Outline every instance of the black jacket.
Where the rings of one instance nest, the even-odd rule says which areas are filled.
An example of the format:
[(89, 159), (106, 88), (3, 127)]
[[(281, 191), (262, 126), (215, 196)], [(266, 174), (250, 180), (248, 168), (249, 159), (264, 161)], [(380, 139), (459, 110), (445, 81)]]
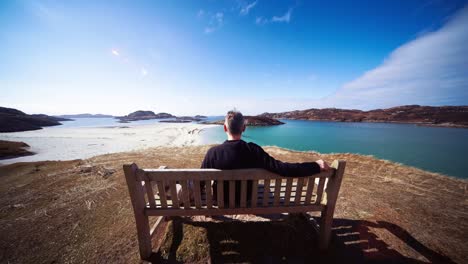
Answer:
[[(222, 144), (209, 149), (202, 163), (201, 168), (212, 168), (226, 170), (234, 169), (257, 168), (262, 168), (286, 177), (294, 177), (309, 176), (320, 172), (320, 166), (315, 162), (293, 163), (288, 163), (279, 161), (273, 158), (255, 143), (248, 143), (242, 140), (227, 140)], [(240, 181), (236, 181), (236, 202), (238, 205), (240, 198)], [(224, 200), (226, 204), (229, 202), (228, 188), (228, 184), (224, 184)], [(252, 186), (252, 182), (248, 181), (248, 198), (250, 201)], [(215, 180), (213, 187), (213, 192), (215, 198), (216, 196), (216, 187), (217, 183)]]

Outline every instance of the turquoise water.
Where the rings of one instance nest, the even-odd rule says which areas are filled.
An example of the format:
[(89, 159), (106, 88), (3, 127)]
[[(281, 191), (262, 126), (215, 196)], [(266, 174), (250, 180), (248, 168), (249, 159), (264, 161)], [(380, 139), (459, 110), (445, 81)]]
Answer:
[[(267, 127), (248, 127), (244, 134), (244, 140), (254, 142), (262, 146), (273, 145), (294, 150), (307, 151), (315, 151), (323, 153), (337, 153), (346, 152), (370, 155), (412, 166), (426, 170), (460, 178), (468, 178), (468, 129), (431, 127), (426, 127), (407, 124), (327, 122), (316, 121), (282, 120), (286, 125)], [(204, 134), (206, 142), (215, 142), (220, 143), (224, 141), (226, 136), (221, 125), (219, 128), (208, 129)]]

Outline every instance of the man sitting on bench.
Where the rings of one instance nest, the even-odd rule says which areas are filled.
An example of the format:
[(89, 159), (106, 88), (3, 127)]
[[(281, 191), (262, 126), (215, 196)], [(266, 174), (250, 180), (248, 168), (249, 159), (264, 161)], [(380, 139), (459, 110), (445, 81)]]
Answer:
[[(255, 168), (262, 168), (286, 177), (293, 177), (308, 176), (329, 170), (328, 164), (322, 160), (318, 160), (314, 162), (294, 163), (288, 163), (277, 160), (273, 158), (260, 147), (256, 144), (251, 142), (248, 143), (241, 139), (242, 135), (246, 128), (245, 121), (243, 115), (238, 111), (233, 110), (228, 112), (225, 118), (224, 129), (227, 135), (227, 140), (222, 144), (209, 149), (202, 163), (201, 168), (211, 168), (225, 170)], [(235, 185), (236, 195), (236, 204), (238, 205), (240, 201), (241, 182), (237, 180)], [(229, 189), (228, 184), (224, 184), (224, 202), (229, 205)], [(248, 180), (247, 188), (248, 200), (250, 200), (252, 191), (252, 182)], [(217, 189), (217, 181), (213, 182), (213, 190)], [(217, 192), (214, 190), (214, 199), (216, 199)]]

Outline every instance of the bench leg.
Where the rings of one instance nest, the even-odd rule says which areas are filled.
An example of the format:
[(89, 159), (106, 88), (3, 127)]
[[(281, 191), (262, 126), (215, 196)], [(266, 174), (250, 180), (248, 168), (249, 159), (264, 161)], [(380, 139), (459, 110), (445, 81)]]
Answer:
[(325, 208), (321, 213), (321, 218), (319, 230), (319, 249), (322, 250), (327, 250), (330, 242), (331, 234), (331, 230), (333, 217), (333, 213), (331, 213)]
[(137, 233), (139, 245), (139, 250), (141, 259), (145, 260), (149, 259), (152, 253), (152, 246), (151, 239), (149, 222), (148, 217), (142, 213), (140, 214), (135, 214), (137, 225)]

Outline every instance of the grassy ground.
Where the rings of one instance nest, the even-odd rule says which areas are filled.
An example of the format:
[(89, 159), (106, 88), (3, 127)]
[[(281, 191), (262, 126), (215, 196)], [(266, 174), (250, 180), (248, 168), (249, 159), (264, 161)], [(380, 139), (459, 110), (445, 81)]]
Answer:
[[(315, 153), (293, 152), (277, 148), (265, 148), (274, 157), (287, 161), (306, 161), (322, 158), (328, 161), (345, 158), (348, 162), (336, 209), (332, 244), (328, 253), (317, 252), (316, 235), (311, 220), (304, 215), (289, 216), (280, 221), (251, 221), (233, 220), (227, 221), (195, 219), (176, 219), (167, 223), (159, 236), (161, 248), (155, 260), (164, 262), (217, 263), (233, 262), (308, 263), (312, 261), (360, 263), (366, 262), (449, 263), (468, 263), (468, 221), (467, 181), (454, 179), (370, 157), (351, 154), (338, 154), (322, 155)], [(140, 167), (156, 167), (166, 165), (175, 168), (197, 168), (209, 146), (175, 148), (155, 148), (144, 151), (104, 155), (81, 161), (21, 163), (0, 167), (0, 263), (138, 263), (139, 259), (134, 218), (121, 166), (126, 163), (136, 162)]]

